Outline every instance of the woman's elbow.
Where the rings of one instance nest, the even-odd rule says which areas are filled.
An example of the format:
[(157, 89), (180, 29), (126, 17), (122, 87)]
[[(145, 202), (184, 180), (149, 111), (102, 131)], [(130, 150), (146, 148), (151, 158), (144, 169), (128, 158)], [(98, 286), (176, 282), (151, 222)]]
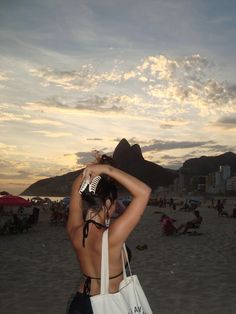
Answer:
[(152, 190), (148, 185), (144, 185), (146, 186), (142, 189), (142, 194), (145, 199), (147, 199), (147, 202), (149, 200)]

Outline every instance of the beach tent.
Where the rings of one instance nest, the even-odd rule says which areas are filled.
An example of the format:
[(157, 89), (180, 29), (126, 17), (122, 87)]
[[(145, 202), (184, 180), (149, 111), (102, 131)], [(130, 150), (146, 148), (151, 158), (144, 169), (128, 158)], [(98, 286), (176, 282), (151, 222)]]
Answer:
[(31, 206), (31, 202), (19, 196), (7, 195), (3, 195), (5, 196), (0, 197), (0, 206)]

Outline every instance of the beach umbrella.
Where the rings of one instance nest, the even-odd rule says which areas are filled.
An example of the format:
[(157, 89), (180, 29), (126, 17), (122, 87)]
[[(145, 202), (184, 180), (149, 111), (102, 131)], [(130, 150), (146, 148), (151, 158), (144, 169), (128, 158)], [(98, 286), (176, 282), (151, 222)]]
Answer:
[(5, 196), (0, 197), (0, 206), (31, 206), (31, 202), (19, 196), (7, 195), (3, 195)]
[(32, 203), (35, 204), (42, 204), (44, 200), (40, 197), (33, 197), (31, 200)]
[(53, 201), (49, 198), (48, 197), (44, 197), (43, 200), (43, 202), (47, 202), (45, 203), (49, 202), (49, 203)]

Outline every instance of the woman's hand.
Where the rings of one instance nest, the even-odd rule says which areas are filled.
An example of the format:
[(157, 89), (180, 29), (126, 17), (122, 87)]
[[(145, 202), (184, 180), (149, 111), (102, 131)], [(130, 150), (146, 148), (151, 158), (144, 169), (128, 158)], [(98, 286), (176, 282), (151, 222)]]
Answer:
[(101, 174), (106, 172), (106, 170), (108, 167), (107, 165), (99, 164), (91, 164), (93, 165), (89, 165), (84, 169), (83, 174), (83, 180), (87, 179), (90, 183), (91, 182), (93, 178), (100, 175)]

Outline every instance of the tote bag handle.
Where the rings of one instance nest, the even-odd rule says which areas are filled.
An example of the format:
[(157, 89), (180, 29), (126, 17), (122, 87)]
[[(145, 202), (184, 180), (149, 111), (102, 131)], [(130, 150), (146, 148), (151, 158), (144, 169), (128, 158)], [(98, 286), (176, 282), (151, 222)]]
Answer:
[[(103, 232), (102, 241), (102, 247), (101, 266), (101, 279), (100, 294), (108, 294), (109, 292), (109, 255), (108, 236), (108, 229)], [(131, 269), (129, 261), (125, 243), (123, 244), (122, 257), (123, 276), (125, 280), (127, 276), (127, 275), (125, 267), (125, 258), (127, 260), (130, 275), (132, 275)]]

